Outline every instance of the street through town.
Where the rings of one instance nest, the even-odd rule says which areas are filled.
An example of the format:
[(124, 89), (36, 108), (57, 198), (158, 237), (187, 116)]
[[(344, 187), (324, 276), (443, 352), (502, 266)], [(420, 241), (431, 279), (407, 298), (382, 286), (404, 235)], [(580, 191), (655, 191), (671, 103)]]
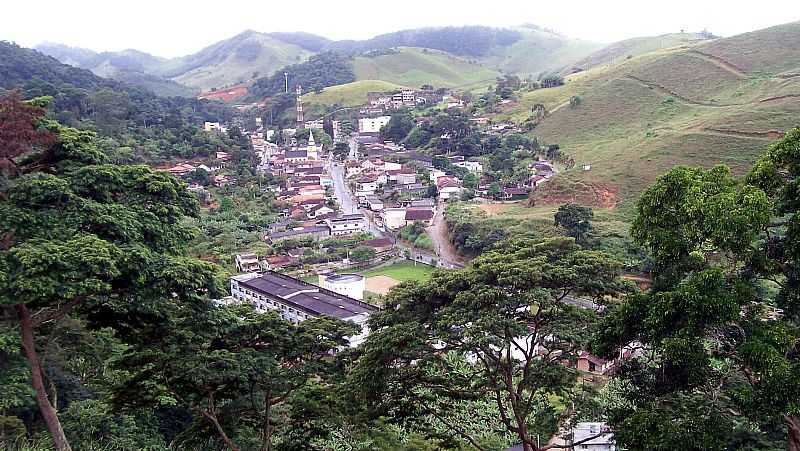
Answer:
[[(356, 200), (346, 184), (344, 165), (337, 163), (330, 159), (328, 165), (333, 183), (334, 194), (343, 214), (355, 214), (360, 212), (366, 216), (370, 232), (377, 237), (386, 236), (386, 232), (378, 227), (372, 219), (372, 213), (365, 210), (360, 209)], [(436, 209), (432, 225), (426, 229), (434, 245), (435, 257), (440, 261), (440, 265), (449, 268), (453, 268), (463, 266), (464, 258), (458, 255), (454, 246), (450, 243), (444, 218), (444, 205), (439, 205)], [(398, 243), (398, 246), (411, 252), (418, 256), (420, 261), (426, 261), (433, 262), (433, 255), (427, 256), (427, 252), (409, 247)]]

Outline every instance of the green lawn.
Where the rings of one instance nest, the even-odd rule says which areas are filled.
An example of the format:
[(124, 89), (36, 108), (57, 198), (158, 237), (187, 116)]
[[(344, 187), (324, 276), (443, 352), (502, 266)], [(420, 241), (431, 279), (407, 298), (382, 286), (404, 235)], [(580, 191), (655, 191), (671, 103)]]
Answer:
[(424, 281), (429, 279), (434, 270), (431, 266), (418, 263), (416, 265), (412, 262), (404, 261), (405, 262), (396, 263), (389, 266), (368, 270), (361, 273), (364, 277), (372, 277), (381, 275), (390, 277), (399, 281)]
[(379, 92), (389, 92), (401, 89), (404, 86), (380, 80), (360, 80), (355, 82), (325, 88), (321, 93), (310, 93), (303, 96), (303, 101), (310, 105), (319, 105), (326, 106), (339, 105), (343, 107), (351, 107), (361, 105), (368, 103), (368, 92), (376, 91)]

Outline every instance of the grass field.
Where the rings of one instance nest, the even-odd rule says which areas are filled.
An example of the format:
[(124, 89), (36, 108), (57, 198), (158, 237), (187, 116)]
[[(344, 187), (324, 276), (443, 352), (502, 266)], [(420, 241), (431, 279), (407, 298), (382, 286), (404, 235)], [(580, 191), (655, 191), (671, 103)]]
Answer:
[(380, 80), (362, 80), (354, 82), (325, 88), (320, 94), (312, 93), (303, 96), (304, 103), (311, 105), (317, 105), (328, 106), (339, 105), (343, 107), (351, 107), (366, 104), (368, 100), (368, 93), (373, 91), (384, 92), (400, 89), (404, 86)]
[(429, 279), (435, 268), (422, 264), (415, 264), (412, 262), (404, 261), (380, 268), (368, 270), (361, 273), (364, 277), (386, 276), (401, 282), (406, 281), (423, 281)]
[[(760, 153), (784, 131), (800, 125), (800, 77), (787, 76), (800, 66), (800, 47), (788, 43), (800, 41), (799, 22), (737, 37), (708, 41), (695, 45), (660, 50), (572, 75), (563, 87), (526, 92), (513, 109), (499, 116), (520, 122), (528, 117), (534, 104), (543, 103), (550, 113), (531, 133), (546, 143), (560, 145), (561, 150), (575, 159), (576, 169), (563, 172), (537, 192), (537, 202), (554, 204), (575, 201), (601, 207), (624, 209), (629, 215), (634, 201), (642, 190), (675, 165), (710, 166), (721, 163), (729, 164), (738, 174), (744, 173)], [(568, 103), (571, 96), (578, 96), (581, 102), (573, 108)], [(727, 61), (737, 48), (748, 49)], [(579, 170), (584, 164), (592, 165), (590, 171)], [(772, 57), (783, 61), (767, 63)]]
[(357, 80), (379, 80), (410, 87), (418, 87), (424, 84), (428, 84), (438, 87), (445, 87), (465, 89), (491, 84), (500, 73), (471, 61), (454, 56), (447, 53), (429, 49), (409, 48), (399, 48), (396, 53), (370, 57), (360, 56), (355, 58), (354, 65)]

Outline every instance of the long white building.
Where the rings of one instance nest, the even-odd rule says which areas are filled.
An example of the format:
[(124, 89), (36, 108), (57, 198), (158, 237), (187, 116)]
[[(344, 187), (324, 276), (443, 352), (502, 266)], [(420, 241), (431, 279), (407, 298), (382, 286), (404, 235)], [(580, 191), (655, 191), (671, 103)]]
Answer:
[(271, 271), (261, 273), (252, 273), (235, 276), (230, 279), (231, 294), (236, 302), (248, 302), (259, 311), (265, 312), (271, 310), (277, 311), (281, 317), (291, 322), (298, 323), (314, 317), (327, 316), (354, 323), (360, 327), (360, 332), (348, 338), (352, 347), (362, 343), (369, 332), (367, 321), (371, 313), (377, 311), (378, 307), (320, 287), (289, 276)]

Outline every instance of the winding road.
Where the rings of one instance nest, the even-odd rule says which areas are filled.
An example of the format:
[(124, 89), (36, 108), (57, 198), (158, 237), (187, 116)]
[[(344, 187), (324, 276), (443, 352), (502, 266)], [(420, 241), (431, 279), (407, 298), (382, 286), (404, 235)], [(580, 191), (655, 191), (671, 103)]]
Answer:
[[(343, 214), (350, 214), (363, 213), (368, 223), (368, 231), (377, 237), (383, 237), (388, 234), (376, 225), (372, 219), (372, 212), (360, 209), (356, 200), (346, 184), (344, 166), (335, 162), (331, 159), (328, 163), (328, 167), (333, 183), (334, 194)], [(450, 268), (462, 267), (466, 259), (457, 254), (455, 247), (450, 243), (444, 218), (444, 204), (439, 204), (436, 209), (432, 225), (426, 229), (434, 245), (435, 259), (439, 261), (439, 266)], [(434, 257), (426, 252), (397, 243), (400, 248), (407, 249), (419, 257), (419, 261), (433, 261)]]

